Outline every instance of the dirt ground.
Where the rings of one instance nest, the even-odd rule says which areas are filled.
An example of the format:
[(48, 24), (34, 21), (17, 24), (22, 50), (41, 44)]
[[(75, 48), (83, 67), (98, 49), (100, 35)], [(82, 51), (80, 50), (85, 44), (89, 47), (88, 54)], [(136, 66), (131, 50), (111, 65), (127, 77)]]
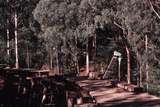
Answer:
[(80, 86), (89, 91), (90, 95), (95, 98), (97, 103), (98, 103), (99, 107), (160, 107), (160, 98), (152, 95), (150, 95), (146, 93), (142, 93), (136, 94), (132, 92), (128, 92), (123, 89), (116, 87), (112, 87), (109, 81), (105, 80), (80, 80), (76, 82), (80, 85)]

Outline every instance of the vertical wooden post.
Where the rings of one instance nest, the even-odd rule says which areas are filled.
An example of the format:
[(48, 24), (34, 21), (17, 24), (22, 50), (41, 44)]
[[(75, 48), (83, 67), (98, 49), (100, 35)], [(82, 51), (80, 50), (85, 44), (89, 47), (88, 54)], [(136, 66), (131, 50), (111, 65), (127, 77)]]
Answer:
[(130, 51), (128, 47), (126, 46), (127, 59), (127, 83), (130, 84), (131, 82), (131, 74), (130, 61)]
[(18, 21), (17, 16), (17, 11), (15, 9), (15, 18), (14, 16), (15, 24), (15, 33), (14, 31), (15, 35), (15, 51), (16, 61), (15, 66), (17, 70), (19, 68), (19, 64), (18, 53), (18, 36), (17, 38), (18, 35), (17, 30), (18, 26), (18, 22), (16, 21)]

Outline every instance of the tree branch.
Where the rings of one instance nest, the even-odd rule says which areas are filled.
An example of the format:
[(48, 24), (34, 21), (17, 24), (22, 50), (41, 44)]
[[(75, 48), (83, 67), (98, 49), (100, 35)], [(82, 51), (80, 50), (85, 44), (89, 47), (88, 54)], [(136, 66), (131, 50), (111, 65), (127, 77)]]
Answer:
[(116, 22), (114, 20), (114, 24), (118, 27), (124, 31), (126, 29), (124, 28)]
[(150, 0), (149, 1), (149, 2), (151, 6), (152, 11), (156, 14), (159, 19), (160, 19), (160, 15), (157, 13), (152, 4)]

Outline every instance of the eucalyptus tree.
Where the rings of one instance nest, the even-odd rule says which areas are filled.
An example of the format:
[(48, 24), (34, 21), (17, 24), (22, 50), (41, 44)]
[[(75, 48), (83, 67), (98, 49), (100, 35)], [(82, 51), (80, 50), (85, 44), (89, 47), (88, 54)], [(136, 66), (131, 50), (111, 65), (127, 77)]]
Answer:
[(5, 50), (7, 51), (3, 53), (5, 53), (3, 58), (1, 59), (5, 58), (6, 62), (5, 60), (5, 63), (9, 63), (9, 58), (10, 54), (9, 47), (9, 28), (8, 24), (9, 26), (9, 21), (7, 17), (8, 13), (7, 14), (8, 11), (6, 3), (7, 5), (7, 1), (3, 1), (5, 2), (0, 2), (0, 12), (1, 10), (0, 15), (1, 13), (0, 18), (0, 24), (1, 38), (1, 44), (7, 43), (6, 44), (6, 46), (2, 45), (1, 46), (1, 50)]
[[(148, 68), (149, 70), (153, 64), (148, 60), (155, 60), (153, 61), (159, 63), (158, 58), (157, 52), (155, 52), (155, 49), (159, 49), (158, 45), (159, 41), (159, 37), (156, 35), (159, 35), (160, 30), (159, 29), (159, 11), (158, 6), (159, 2), (157, 0), (155, 1), (148, 0), (144, 1), (138, 0), (113, 0), (106, 2), (102, 0), (99, 1), (100, 7), (100, 13), (95, 17), (96, 23), (98, 23), (100, 27), (102, 27), (106, 24), (108, 23), (116, 25), (118, 27), (123, 30), (124, 34), (123, 35), (124, 40), (126, 40), (130, 47), (130, 49), (125, 48), (127, 49), (125, 50), (132, 50), (137, 54), (137, 58), (139, 67), (140, 79), (142, 84), (142, 71), (147, 71), (145, 77), (148, 78), (147, 75), (149, 76), (148, 72)], [(128, 69), (128, 83), (130, 83), (131, 71)], [(152, 57), (148, 58), (148, 55), (152, 56), (156, 56), (154, 58)], [(128, 56), (128, 60), (129, 58), (131, 56)], [(130, 64), (128, 67), (129, 68)]]
[[(151, 60), (151, 59), (156, 61), (157, 63), (157, 58), (152, 59), (151, 57), (149, 59), (148, 55), (151, 56), (154, 54), (154, 48), (158, 47), (156, 46), (152, 46), (156, 44), (152, 41), (158, 37), (156, 35), (160, 33), (160, 31), (158, 28), (160, 27), (159, 23), (159, 19), (155, 13), (152, 6), (152, 2), (147, 0), (148, 1), (134, 0), (124, 1), (118, 0), (117, 3), (117, 11), (115, 16), (121, 21), (117, 22), (120, 23), (127, 32), (128, 33), (127, 38), (127, 39), (133, 48), (134, 51), (137, 52), (137, 58), (141, 58), (138, 60), (140, 64), (140, 74), (142, 74), (141, 71), (143, 67), (143, 71), (146, 71), (146, 76), (145, 74), (146, 80), (147, 85), (149, 81), (149, 68), (152, 68), (148, 66), (153, 64), (150, 62), (148, 61)], [(142, 80), (142, 75), (140, 75), (140, 80)], [(158, 44), (158, 39), (157, 42)], [(140, 55), (141, 57), (138, 56)]]
[[(6, 28), (7, 34), (7, 39), (8, 37), (7, 44), (8, 46), (9, 47), (9, 40), (11, 41), (12, 43), (13, 37), (14, 34), (15, 56), (17, 57), (14, 57), (12, 56), (13, 54), (11, 54), (10, 58), (11, 59), (16, 59), (16, 63), (15, 65), (17, 69), (19, 67), (17, 66), (26, 67), (24, 61), (30, 58), (26, 57), (28, 58), (25, 57), (27, 53), (25, 53), (25, 51), (28, 52), (28, 46), (31, 47), (31, 43), (32, 45), (34, 41), (32, 40), (27, 39), (29, 35), (30, 36), (35, 34), (32, 34), (36, 31), (33, 32), (34, 29), (38, 27), (33, 27), (33, 23), (35, 23), (35, 22), (32, 17), (32, 14), (30, 14), (34, 8), (35, 8), (36, 4), (39, 0), (5, 0), (5, 2), (2, 2), (6, 5), (2, 8), (5, 10), (6, 16), (5, 20), (6, 24), (8, 27)], [(8, 53), (10, 52), (13, 53), (12, 52), (13, 44), (10, 45), (10, 51), (9, 52), (9, 48), (8, 49)], [(30, 48), (29, 50), (31, 50)], [(20, 66), (19, 64), (20, 62)], [(28, 55), (29, 57), (29, 54)]]
[[(76, 3), (62, 0), (61, 1), (55, 0), (54, 1), (52, 0), (45, 1), (41, 0), (37, 5), (37, 6), (33, 13), (34, 14), (34, 18), (40, 23), (42, 31), (43, 32), (42, 35), (47, 42), (47, 45), (52, 49), (56, 49), (58, 53), (57, 54), (63, 53), (61, 52), (63, 51), (62, 44), (66, 48), (65, 44), (66, 46), (67, 39), (70, 36), (66, 37), (66, 35), (71, 35), (73, 34), (68, 34), (71, 32), (67, 32), (67, 29), (74, 29), (77, 25), (76, 19), (77, 9), (77, 5)], [(58, 65), (59, 65), (58, 63), (62, 62), (62, 60), (61, 62), (58, 56), (57, 66)], [(52, 54), (51, 52), (50, 55)], [(59, 56), (61, 55), (56, 55)]]
[[(160, 32), (159, 27), (160, 27), (159, 22), (159, 13), (158, 15), (159, 10), (157, 5), (158, 3), (158, 1), (152, 1), (148, 0), (144, 1), (138, 0), (110, 0), (115, 3), (114, 4), (112, 7), (104, 9), (107, 13), (108, 14), (102, 16), (102, 19), (106, 17), (112, 19), (111, 21), (116, 25), (126, 32), (126, 36), (125, 37), (130, 45), (132, 50), (137, 54), (137, 58), (140, 72), (140, 79), (142, 84), (142, 71), (145, 72), (146, 70), (146, 75), (143, 76), (143, 78), (146, 77), (146, 82), (149, 82), (149, 69), (151, 74), (153, 63), (155, 63), (155, 62), (159, 63), (157, 52), (155, 52), (155, 49), (159, 49), (158, 45), (157, 45), (159, 42), (159, 37), (156, 35), (159, 35)], [(107, 20), (105, 19), (104, 19), (105, 21)], [(152, 62), (150, 61), (151, 59), (152, 61)], [(155, 57), (150, 57), (153, 56)]]
[[(66, 43), (67, 45), (67, 40), (73, 40), (73, 37), (75, 42), (74, 43), (70, 43), (70, 46), (75, 47), (74, 49), (75, 51), (72, 53), (76, 53), (74, 59), (77, 59), (78, 54), (76, 50), (77, 50), (77, 41), (85, 41), (86, 47), (86, 56), (88, 66), (89, 64), (88, 46), (88, 38), (93, 36), (95, 31), (94, 21), (94, 17), (96, 13), (95, 11), (97, 11), (95, 7), (94, 9), (94, 5), (96, 5), (96, 1), (88, 0), (77, 0), (79, 1), (71, 0), (60, 0), (62, 1), (54, 0), (55, 1), (51, 0), (45, 1), (41, 0), (38, 4), (36, 8), (33, 13), (34, 14), (34, 18), (40, 23), (42, 31), (45, 32), (46, 32), (48, 28), (54, 27), (61, 27), (61, 30), (57, 31), (57, 33), (61, 32), (62, 34), (63, 35), (58, 37), (63, 41), (64, 48)], [(50, 35), (49, 39), (50, 38), (53, 38), (53, 40), (56, 44), (57, 40), (58, 39), (54, 39), (55, 33), (54, 35)], [(75, 65), (78, 65), (78, 60), (77, 62), (76, 60), (77, 64)], [(69, 48), (68, 50), (71, 52), (71, 51)], [(73, 45), (71, 44), (75, 44), (75, 46)], [(54, 44), (52, 47), (55, 46)], [(88, 67), (87, 67), (88, 69), (90, 68)]]

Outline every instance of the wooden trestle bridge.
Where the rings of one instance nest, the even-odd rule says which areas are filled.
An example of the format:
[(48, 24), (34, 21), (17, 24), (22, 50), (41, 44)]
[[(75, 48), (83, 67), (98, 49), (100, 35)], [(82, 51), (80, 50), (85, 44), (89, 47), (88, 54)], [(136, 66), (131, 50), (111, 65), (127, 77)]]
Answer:
[[(92, 80), (87, 77), (76, 77), (76, 76), (71, 79), (66, 76), (52, 76), (48, 75), (48, 71), (37, 71), (31, 72), (31, 70), (21, 69), (22, 70), (8, 69), (0, 69), (0, 107), (160, 107), (160, 98), (146, 93), (141, 91), (140, 89), (133, 85), (129, 85), (120, 83), (118, 83), (115, 81), (108, 80), (102, 79), (96, 79)], [(139, 93), (136, 92), (141, 92)]]

